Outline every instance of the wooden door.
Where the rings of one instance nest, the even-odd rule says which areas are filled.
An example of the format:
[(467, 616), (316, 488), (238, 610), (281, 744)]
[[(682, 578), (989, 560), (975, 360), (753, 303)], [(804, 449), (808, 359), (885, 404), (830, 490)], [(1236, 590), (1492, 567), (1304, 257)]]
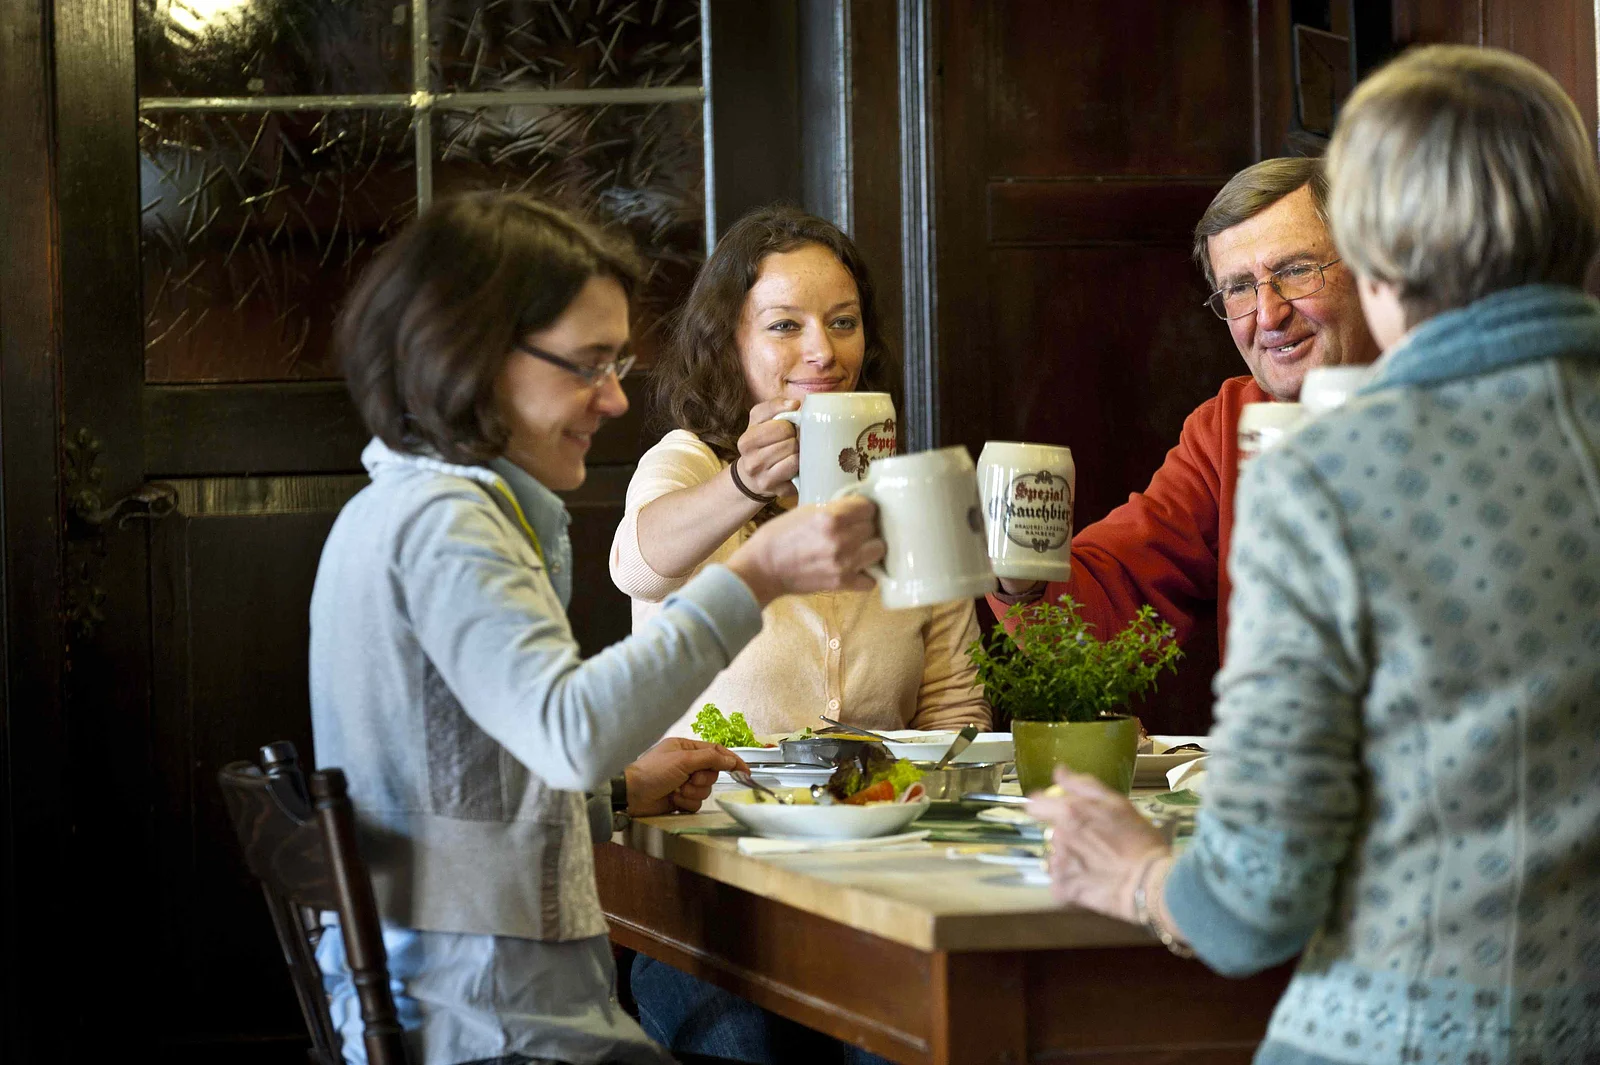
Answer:
[[(117, 1039), (84, 1051), (155, 1047), (164, 1060), (293, 1060), (305, 1038), (260, 899), (239, 862), (214, 778), (218, 767), (282, 738), (312, 753), (306, 675), (307, 605), (322, 543), (338, 509), (365, 481), (358, 458), (365, 439), (330, 354), (329, 333), (337, 304), (374, 249), (434, 197), (473, 187), (521, 188), (628, 229), (654, 264), (639, 324), (647, 364), (663, 309), (675, 304), (704, 254), (706, 233), (700, 2), (633, 4), (414, 0), (408, 3), (183, 4), (97, 1), (57, 5), (53, 15), (60, 252), (60, 418), (67, 571), (66, 761), (76, 771), (70, 827), (80, 910), (94, 917), (78, 946), (120, 958)], [(638, 412), (598, 438), (589, 484), (571, 500), (579, 582), (589, 591), (572, 612), (579, 639), (591, 652), (628, 631), (626, 600), (611, 589), (603, 560), (642, 438)]]
[[(946, 0), (932, 9), (933, 69), (940, 72), (934, 104), (932, 231), (936, 239), (934, 340), (928, 361), (939, 441), (964, 444), (975, 456), (987, 439), (1026, 440), (1069, 445), (1078, 468), (1077, 528), (1092, 523), (1146, 484), (1176, 441), (1184, 418), (1231, 376), (1248, 372), (1222, 324), (1200, 305), (1207, 291), (1190, 257), (1192, 227), (1230, 174), (1264, 156), (1279, 154), (1288, 126), (1287, 3), (1228, 0), (1098, 2), (1094, 0)], [(1209, 680), (1217, 665), (1214, 633), (1201, 631), (1191, 640), (1180, 677), (1165, 680), (1148, 722), (1163, 732), (1203, 731), (1210, 714)]]

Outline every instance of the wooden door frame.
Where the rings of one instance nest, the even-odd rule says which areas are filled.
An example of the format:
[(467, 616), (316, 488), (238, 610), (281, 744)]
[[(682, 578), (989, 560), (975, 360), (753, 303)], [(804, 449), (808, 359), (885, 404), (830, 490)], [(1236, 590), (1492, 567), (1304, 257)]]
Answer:
[(48, 0), (15, 0), (0, 7), (0, 100), (0, 246), (7, 250), (0, 258), (0, 600), (0, 897), (0, 1057), (17, 1062), (47, 1060), (60, 1048), (56, 1013), (75, 985), (72, 961), (54, 941), (73, 919), (58, 880), (66, 858), (70, 779), (66, 767), (67, 733), (61, 702), (64, 638), (61, 592), (64, 579), (58, 459), (59, 371), (56, 232), (52, 130), (50, 7)]
[[(147, 476), (285, 472), (323, 465), (328, 453), (350, 451), (350, 436), (336, 411), (322, 436), (297, 438), (262, 471), (260, 449), (241, 449), (260, 419), (196, 417), (217, 404), (263, 415), (239, 385), (148, 388), (144, 382), (138, 240), (137, 107), (132, 4), (17, 0), (0, 8), (0, 85), (7, 105), (0, 112), (0, 237), (8, 251), (0, 263), (0, 909), (0, 1057), (17, 1061), (76, 1059), (101, 1052), (97, 1033), (116, 1032), (144, 1043), (158, 1040), (163, 1013), (155, 980), (134, 980), (135, 993), (92, 997), (74, 993), (91, 972), (138, 966), (158, 929), (145, 806), (150, 794), (150, 620), (147, 605), (150, 538), (140, 521), (107, 532), (104, 552), (84, 550), (86, 529), (71, 516), (72, 496), (86, 485), (107, 505), (139, 487)], [(716, 158), (719, 194), (757, 202), (798, 195), (801, 186), (768, 187), (748, 165), (761, 144), (732, 138)], [(781, 85), (772, 82), (773, 66), (753, 66), (740, 93), (779, 97), (799, 157), (799, 78), (791, 62)], [(207, 469), (179, 469), (171, 458), (194, 433), (207, 433)], [(310, 384), (295, 401), (345, 405), (341, 386)], [(88, 618), (99, 594), (113, 609), (88, 632), (78, 632), (69, 617)], [(795, 55), (794, 0), (772, 40)], [(62, 455), (85, 429), (97, 446), (75, 463)], [(98, 950), (114, 939), (115, 955)]]

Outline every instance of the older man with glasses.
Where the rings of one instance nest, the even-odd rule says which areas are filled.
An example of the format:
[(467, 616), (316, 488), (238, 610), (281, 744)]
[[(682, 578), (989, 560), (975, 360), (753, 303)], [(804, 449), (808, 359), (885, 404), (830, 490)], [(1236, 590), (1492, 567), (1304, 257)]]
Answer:
[(1213, 291), (1205, 305), (1225, 322), (1251, 374), (1233, 378), (1186, 419), (1179, 440), (1145, 490), (1073, 538), (1071, 579), (1049, 584), (1001, 580), (1002, 591), (989, 598), (998, 615), (1013, 604), (1070, 595), (1102, 635), (1121, 629), (1146, 602), (1175, 627), (1184, 642), (1202, 618), (1215, 611), (1220, 639), (1225, 640), (1230, 586), (1226, 568), (1238, 464), (1237, 425), (1242, 406), (1251, 402), (1297, 400), (1306, 371), (1312, 367), (1371, 363), (1379, 354), (1364, 321), (1354, 280), (1339, 258), (1327, 225), (1328, 187), (1320, 159), (1282, 158), (1260, 162), (1236, 174), (1217, 195), (1196, 227), (1194, 255)]

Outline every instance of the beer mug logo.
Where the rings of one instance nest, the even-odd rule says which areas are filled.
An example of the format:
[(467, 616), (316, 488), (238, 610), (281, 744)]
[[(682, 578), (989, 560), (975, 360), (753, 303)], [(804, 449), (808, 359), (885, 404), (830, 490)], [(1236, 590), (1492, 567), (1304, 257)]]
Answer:
[(1046, 470), (1021, 474), (1013, 479), (1001, 504), (998, 516), (1007, 539), (1013, 543), (1041, 554), (1061, 549), (1070, 537), (1072, 526), (1072, 494), (1069, 480)]
[(896, 423), (892, 418), (868, 426), (858, 437), (854, 446), (842, 449), (838, 458), (839, 467), (843, 472), (856, 474), (857, 480), (864, 479), (873, 459), (894, 456), (896, 448)]

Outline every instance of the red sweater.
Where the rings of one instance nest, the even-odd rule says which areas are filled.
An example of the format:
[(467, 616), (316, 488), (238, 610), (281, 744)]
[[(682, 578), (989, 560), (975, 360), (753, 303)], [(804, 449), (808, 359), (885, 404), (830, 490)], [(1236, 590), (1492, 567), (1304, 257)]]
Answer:
[[(1186, 419), (1179, 440), (1142, 494), (1137, 492), (1105, 518), (1079, 531), (1071, 543), (1072, 571), (1069, 581), (1049, 584), (1043, 595), (1050, 602), (1067, 593), (1082, 605), (1082, 614), (1102, 637), (1121, 630), (1145, 602), (1176, 628), (1179, 642), (1186, 642), (1200, 617), (1213, 610), (1217, 616), (1219, 644), (1225, 643), (1230, 582), (1226, 570), (1238, 466), (1237, 424), (1242, 405), (1272, 399), (1248, 375), (1226, 381), (1217, 396), (1205, 402)], [(1009, 608), (991, 595), (989, 603), (999, 617)]]

